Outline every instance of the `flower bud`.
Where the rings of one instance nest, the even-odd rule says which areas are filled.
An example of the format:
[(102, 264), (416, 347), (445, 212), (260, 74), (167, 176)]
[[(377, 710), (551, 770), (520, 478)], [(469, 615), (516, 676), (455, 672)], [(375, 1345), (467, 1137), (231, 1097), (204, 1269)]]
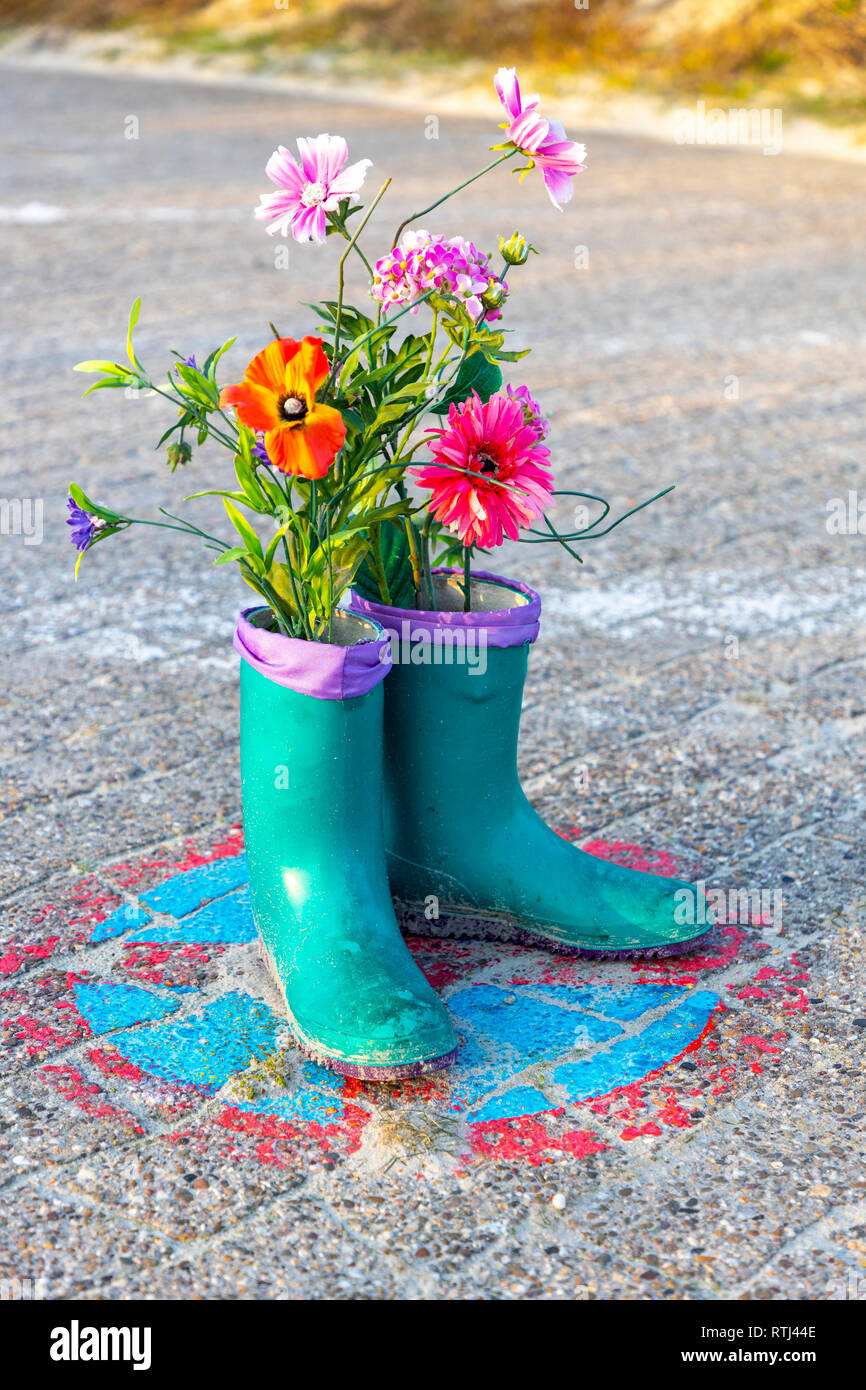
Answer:
[(516, 232), (507, 240), (500, 236), (499, 243), (499, 251), (505, 261), (508, 265), (520, 265), (525, 264), (531, 251), (535, 249), (529, 245), (523, 236)]
[(508, 293), (507, 286), (500, 281), (493, 279), (481, 296), (481, 301), (485, 309), (492, 310), (499, 308), (503, 303)]
[(192, 453), (191, 447), (186, 441), (170, 443), (167, 449), (167, 463), (173, 473), (179, 465), (183, 466), (190, 460)]

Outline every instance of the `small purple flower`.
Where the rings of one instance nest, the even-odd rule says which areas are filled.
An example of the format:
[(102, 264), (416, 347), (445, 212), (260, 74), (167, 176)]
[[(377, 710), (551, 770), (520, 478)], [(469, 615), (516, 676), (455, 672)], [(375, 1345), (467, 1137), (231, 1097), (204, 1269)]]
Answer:
[(531, 395), (525, 384), (514, 389), (510, 384), (506, 388), (508, 397), (519, 405), (523, 411), (525, 424), (535, 430), (538, 440), (544, 439), (550, 433), (550, 425), (543, 416), (540, 405)]
[(103, 519), (93, 516), (81, 508), (70, 496), (68, 502), (69, 516), (66, 523), (72, 528), (70, 539), (77, 550), (81, 552), (85, 551), (91, 543), (98, 532), (104, 529), (106, 524)]
[(270, 465), (271, 461), (269, 456), (265, 447), (265, 436), (263, 432), (256, 435), (256, 443), (252, 446), (251, 451), (252, 456), (258, 459), (265, 465)]
[[(198, 370), (194, 353), (181, 364), (194, 370)], [(179, 379), (180, 375), (177, 365), (175, 368), (175, 374)]]

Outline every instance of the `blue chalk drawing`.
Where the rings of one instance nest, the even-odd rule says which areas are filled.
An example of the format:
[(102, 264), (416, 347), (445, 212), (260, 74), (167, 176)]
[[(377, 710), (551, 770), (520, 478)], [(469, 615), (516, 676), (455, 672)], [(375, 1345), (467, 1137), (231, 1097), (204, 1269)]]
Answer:
[(151, 1028), (140, 1029), (123, 1038), (123, 1050), (131, 1062), (153, 1075), (168, 1080), (185, 1082), (196, 1086), (208, 1095), (215, 1093), (226, 1081), (247, 1069), (251, 1062), (274, 1053), (280, 1020), (260, 1001), (238, 991), (222, 996), (206, 1007), (200, 1015)]
[(478, 985), (449, 996), (448, 1008), (458, 1020), (470, 1023), (475, 1033), (491, 1040), (496, 1044), (512, 1047), (517, 1038), (524, 1067), (532, 1061), (548, 1060), (589, 1041), (597, 1042), (614, 1037), (620, 1030), (618, 1026), (578, 1012), (543, 1003), (511, 990), (489, 985)]
[[(449, 996), (448, 1006), (461, 1033), (461, 1053), (452, 1084), (452, 1103), (461, 1108), (471, 1105), (534, 1063), (549, 1062), (576, 1048), (606, 1041), (622, 1033), (619, 1025), (601, 1020), (584, 1013), (535, 1000), (515, 991), (488, 985), (478, 985)], [(551, 1109), (551, 1103), (547, 1100), (539, 1109)]]
[(94, 1033), (103, 1033), (113, 1029), (127, 1027), (140, 1022), (158, 1019), (175, 1011), (180, 1005), (180, 1001), (176, 998), (158, 996), (138, 987), (107, 982), (95, 984), (78, 981), (73, 986), (75, 1005), (81, 1015), (86, 1019)]
[(338, 1074), (312, 1061), (305, 1061), (301, 1068), (301, 1075), (304, 1082), (315, 1088), (324, 1087), (341, 1094), (345, 1089), (345, 1078)]
[(187, 944), (206, 943), (248, 943), (256, 940), (256, 930), (251, 910), (248, 889), (244, 888), (202, 908), (179, 920), (173, 920), (154, 925), (135, 933), (130, 939), (140, 943), (183, 943)]
[[(445, 1088), (448, 1106), (473, 1122), (519, 1118), (587, 1100), (644, 1078), (683, 1052), (703, 1031), (720, 999), (715, 993), (660, 983), (612, 986), (554, 985), (530, 980), (510, 989), (487, 983), (463, 986), (445, 996), (460, 1037), (459, 1063), (436, 1083)], [(75, 1005), (97, 1034), (119, 1028), (131, 1029), (117, 1042), (129, 1060), (156, 1078), (193, 1085), (208, 1096), (245, 1070), (252, 1060), (274, 1055), (286, 1023), (260, 1000), (239, 991), (219, 996), (196, 1015), (171, 1019), (188, 987), (151, 991), (124, 984), (75, 984)], [(136, 928), (126, 939), (138, 943), (252, 943), (256, 935), (248, 897), (246, 858), (240, 854), (192, 869), (143, 894), (140, 902), (174, 920), (155, 924), (147, 908), (126, 905), (96, 927), (91, 940), (104, 940)], [(300, 1062), (300, 1086), (278, 1097), (227, 1101), (237, 1110), (301, 1124), (341, 1122), (347, 1081), (310, 1060)], [(664, 1009), (668, 1011), (642, 1025), (643, 1017)]]
[(558, 1067), (553, 1074), (554, 1082), (564, 1087), (573, 1102), (586, 1100), (643, 1078), (679, 1054), (702, 1032), (719, 1001), (719, 996), (709, 991), (700, 991), (683, 1000), (662, 1018), (652, 1023), (640, 1033), (624, 1039), (605, 1053)]
[(151, 920), (151, 914), (141, 907), (131, 904), (127, 904), (116, 910), (103, 921), (95, 926), (90, 938), (90, 944), (96, 944), (106, 939), (118, 936), (130, 928), (143, 926)]
[(280, 1120), (297, 1123), (316, 1123), (323, 1125), (342, 1121), (344, 1110), (342, 1101), (335, 1097), (312, 1092), (298, 1090), (284, 1097), (267, 1098), (234, 1103), (232, 1107), (244, 1112), (275, 1117)]
[(624, 989), (575, 988), (563, 985), (557, 986), (544, 985), (532, 986), (532, 993), (567, 1005), (581, 1007), (602, 1015), (606, 1018), (626, 1022), (632, 1022), (648, 1011), (689, 992), (681, 987), (650, 983)]
[(510, 1119), (544, 1112), (553, 1109), (551, 1100), (534, 1087), (517, 1087), (491, 1099), (468, 1116), (470, 1123), (498, 1119)]
[(156, 911), (168, 913), (177, 917), (182, 917), (210, 899), (216, 898), (246, 884), (248, 880), (246, 857), (240, 854), (210, 862), (175, 876), (154, 889), (142, 894), (140, 900)]

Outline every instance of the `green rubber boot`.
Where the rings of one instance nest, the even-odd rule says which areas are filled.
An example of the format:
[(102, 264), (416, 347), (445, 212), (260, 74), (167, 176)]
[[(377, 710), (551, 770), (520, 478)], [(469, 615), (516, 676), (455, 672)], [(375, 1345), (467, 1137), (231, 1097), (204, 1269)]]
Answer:
[(400, 611), (353, 596), (353, 607), (378, 621), (390, 635), (395, 661), (385, 692), (385, 838), (389, 878), (397, 906), (411, 910), (413, 934), (514, 938), (592, 957), (668, 956), (693, 949), (710, 935), (705, 923), (712, 920), (693, 885), (620, 866), (582, 851), (549, 828), (527, 801), (517, 773), (518, 729), (529, 648), (538, 631), (540, 599), (527, 587), (485, 573), (472, 576), (472, 613), (462, 613), (462, 575), (436, 571), (433, 580), (438, 612)]
[(268, 630), (269, 609), (242, 613), (234, 640), (241, 661), (241, 761), (245, 837), (252, 908), (266, 962), (284, 998), (289, 1026), (302, 1049), (323, 1065), (345, 1075), (380, 1081), (413, 1076), (445, 1066), (456, 1060), (457, 1041), (447, 1011), (413, 961), (396, 922), (386, 873), (382, 834), (382, 752), (383, 680), (389, 669), (387, 644), (376, 624), (345, 613), (335, 618), (333, 644), (302, 642)]

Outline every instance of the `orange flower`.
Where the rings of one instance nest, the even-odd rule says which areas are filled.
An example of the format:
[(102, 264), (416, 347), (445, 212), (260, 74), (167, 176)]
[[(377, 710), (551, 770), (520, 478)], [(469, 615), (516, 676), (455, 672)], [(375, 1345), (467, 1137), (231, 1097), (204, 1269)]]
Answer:
[(316, 394), (328, 377), (329, 367), (320, 338), (307, 336), (301, 342), (288, 338), (275, 339), (250, 362), (241, 383), (225, 387), (220, 395), (220, 405), (236, 407), (240, 421), (254, 431), (265, 431), (265, 448), (272, 463), (283, 472), (319, 479), (325, 475), (344, 442), (346, 428), (339, 410), (316, 402)]

